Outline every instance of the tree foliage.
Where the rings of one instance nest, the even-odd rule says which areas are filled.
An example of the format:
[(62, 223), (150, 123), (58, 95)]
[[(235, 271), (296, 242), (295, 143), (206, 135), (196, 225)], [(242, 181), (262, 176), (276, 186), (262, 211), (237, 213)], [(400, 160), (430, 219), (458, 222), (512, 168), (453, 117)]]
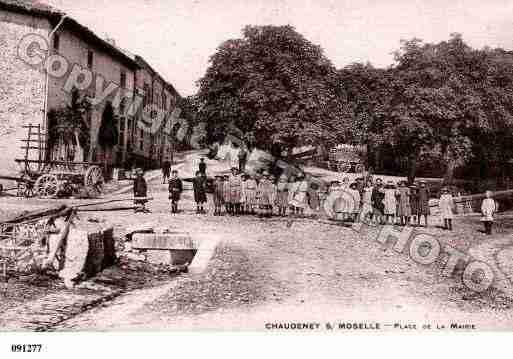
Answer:
[[(474, 154), (473, 148), (489, 136), (508, 133), (513, 123), (512, 90), (513, 73), (511, 65), (513, 57), (501, 50), (476, 50), (467, 45), (459, 34), (453, 34), (449, 40), (434, 44), (427, 44), (418, 39), (403, 41), (400, 50), (395, 53), (396, 65), (385, 70), (375, 69), (371, 66), (358, 64), (347, 67), (339, 72), (340, 79), (348, 92), (355, 111), (354, 129), (362, 128), (367, 130), (359, 140), (377, 146), (391, 146), (398, 157), (408, 159), (408, 175), (411, 181), (415, 176), (417, 161), (427, 154), (435, 155), (442, 160), (446, 168), (446, 180), (452, 180), (454, 169), (468, 162)], [(496, 154), (502, 151), (500, 147), (493, 146)], [(511, 135), (507, 135), (503, 142), (511, 141)]]
[(350, 108), (340, 88), (335, 68), (324, 55), (320, 47), (311, 43), (290, 26), (246, 26), (243, 31), (243, 38), (225, 41), (210, 59), (210, 66), (205, 75), (199, 82), (200, 88), (198, 96), (202, 104), (199, 114), (208, 124), (208, 131), (212, 139), (225, 134), (230, 126), (240, 129), (244, 133), (254, 137), (258, 144), (268, 148), (277, 143), (289, 149), (298, 144), (312, 144), (324, 142), (336, 143), (340, 141), (340, 137), (351, 134)]

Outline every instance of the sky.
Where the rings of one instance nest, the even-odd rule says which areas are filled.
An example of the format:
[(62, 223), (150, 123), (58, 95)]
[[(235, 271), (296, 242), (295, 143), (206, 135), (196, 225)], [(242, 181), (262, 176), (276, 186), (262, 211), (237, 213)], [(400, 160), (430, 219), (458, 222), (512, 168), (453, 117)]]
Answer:
[(323, 48), (325, 54), (338, 69), (354, 62), (369, 62), (378, 67), (385, 67), (393, 63), (392, 52), (398, 49), (401, 39), (419, 38), (427, 42), (436, 42), (448, 39), (451, 33), (456, 32), (463, 34), (463, 39), (473, 47), (480, 48), (487, 46), (513, 50), (513, 0), (490, 0), (486, 2), (469, 0), (244, 0), (45, 0), (50, 4), (66, 12), (101, 36), (115, 39), (117, 45), (143, 57), (184, 96), (197, 93), (196, 81), (203, 76), (209, 64), (209, 58), (223, 41), (241, 37), (241, 30), (246, 25), (292, 25), (309, 40)]

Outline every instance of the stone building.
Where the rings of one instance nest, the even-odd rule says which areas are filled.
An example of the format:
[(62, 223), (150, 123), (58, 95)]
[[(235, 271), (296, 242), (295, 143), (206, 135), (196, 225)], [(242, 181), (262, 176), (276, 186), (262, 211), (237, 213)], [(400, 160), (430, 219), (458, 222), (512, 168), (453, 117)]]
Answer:
[[(21, 125), (32, 123), (48, 129), (48, 114), (69, 105), (74, 91), (91, 102), (90, 109), (83, 114), (90, 136), (89, 146), (73, 152), (71, 156), (58, 145), (46, 154), (49, 159), (58, 160), (64, 159), (78, 161), (86, 160), (103, 162), (108, 166), (130, 167), (134, 162), (147, 168), (158, 165), (164, 155), (165, 141), (170, 141), (169, 136), (163, 136), (160, 124), (153, 123), (160, 117), (166, 121), (176, 105), (180, 94), (142, 58), (117, 47), (112, 40), (106, 40), (62, 12), (35, 0), (0, 0), (0, 70), (2, 74), (0, 94), (0, 164), (10, 172), (17, 171), (13, 158), (21, 158), (20, 140), (27, 135)], [(110, 146), (105, 129), (117, 128), (117, 145)], [(157, 116), (156, 109), (163, 113)], [(148, 127), (140, 124), (146, 122)]]

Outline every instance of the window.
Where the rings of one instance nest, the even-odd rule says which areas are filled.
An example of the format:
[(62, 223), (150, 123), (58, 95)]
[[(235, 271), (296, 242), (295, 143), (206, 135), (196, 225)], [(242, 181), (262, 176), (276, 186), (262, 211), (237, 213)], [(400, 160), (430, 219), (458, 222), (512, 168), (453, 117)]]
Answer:
[(54, 34), (54, 38), (53, 45), (54, 50), (58, 51), (60, 46), (60, 36), (58, 34)]
[(144, 107), (145, 107), (149, 104), (150, 92), (149, 86), (146, 82), (143, 87), (144, 92), (143, 103)]
[(125, 71), (121, 71), (120, 78), (120, 84), (121, 88), (126, 88), (126, 73)]
[(89, 69), (92, 69), (93, 65), (93, 53), (90, 49), (88, 52), (87, 60), (87, 64)]
[(144, 132), (141, 128), (140, 133), (140, 147), (139, 145), (141, 152), (144, 148)]
[(167, 98), (165, 93), (163, 91), (162, 98), (162, 109), (167, 110)]

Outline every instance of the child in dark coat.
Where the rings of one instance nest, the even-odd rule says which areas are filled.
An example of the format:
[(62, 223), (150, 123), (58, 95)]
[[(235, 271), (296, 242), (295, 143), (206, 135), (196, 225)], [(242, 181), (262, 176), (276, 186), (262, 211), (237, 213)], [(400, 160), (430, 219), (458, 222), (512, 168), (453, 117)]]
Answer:
[(138, 206), (134, 210), (134, 212), (142, 212), (146, 213), (150, 211), (145, 207), (146, 202), (148, 201), (146, 197), (147, 197), (147, 185), (146, 181), (143, 176), (143, 172), (142, 169), (136, 169), (136, 177), (134, 181), (133, 189), (134, 195), (134, 205)]

